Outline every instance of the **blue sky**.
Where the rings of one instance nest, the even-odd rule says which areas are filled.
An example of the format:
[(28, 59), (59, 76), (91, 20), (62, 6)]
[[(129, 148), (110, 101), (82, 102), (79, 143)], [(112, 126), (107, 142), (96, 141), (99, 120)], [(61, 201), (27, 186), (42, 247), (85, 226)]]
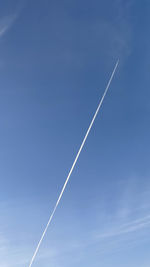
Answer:
[(73, 267), (77, 266), (108, 267), (112, 266), (145, 267), (150, 266), (149, 248), (150, 244), (150, 171), (149, 163), (150, 153), (149, 139), (150, 133), (150, 77), (149, 73), (150, 65), (150, 54), (149, 19), (150, 5), (148, 0), (81, 1), (57, 0), (53, 1), (5, 0), (0, 5), (0, 145), (0, 267), (23, 267), (28, 266), (32, 255), (51, 212), (73, 161), (113, 69), (118, 57), (120, 62), (110, 89), (90, 134), (58, 208), (53, 221), (42, 244), (33, 266)]

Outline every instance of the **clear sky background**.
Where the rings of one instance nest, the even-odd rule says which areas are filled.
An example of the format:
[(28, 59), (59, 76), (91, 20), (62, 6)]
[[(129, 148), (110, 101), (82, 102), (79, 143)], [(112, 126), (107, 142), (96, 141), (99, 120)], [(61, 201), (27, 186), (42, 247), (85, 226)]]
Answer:
[(52, 223), (42, 244), (33, 266), (38, 267), (100, 267), (109, 267), (113, 266), (124, 267), (150, 267), (150, 162), (150, 37), (149, 33), (150, 19), (150, 0), (144, 0), (95, 0), (91, 1), (87, 0), (32, 0), (2, 0), (0, 4), (0, 267), (28, 267), (31, 258), (70, 168), (116, 62), (119, 57), (120, 63), (108, 93), (67, 187)]

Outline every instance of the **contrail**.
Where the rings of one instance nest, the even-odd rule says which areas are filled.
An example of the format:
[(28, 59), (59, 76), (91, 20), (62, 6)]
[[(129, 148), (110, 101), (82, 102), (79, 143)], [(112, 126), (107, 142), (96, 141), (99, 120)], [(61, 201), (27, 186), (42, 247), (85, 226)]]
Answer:
[(114, 75), (118, 65), (119, 61), (120, 60), (118, 60), (114, 68), (112, 73), (105, 90), (103, 95), (100, 101), (95, 113), (91, 122), (84, 138), (77, 154), (71, 168), (64, 184), (57, 201), (51, 214), (47, 224), (39, 242), (34, 253), (29, 265), (29, 267), (31, 267), (38, 251), (44, 237), (46, 233), (50, 223), (54, 215), (58, 205), (61, 199), (67, 184), (74, 168), (81, 152), (87, 138), (90, 131), (95, 120), (99, 110), (103, 102), (105, 96), (108, 90)]

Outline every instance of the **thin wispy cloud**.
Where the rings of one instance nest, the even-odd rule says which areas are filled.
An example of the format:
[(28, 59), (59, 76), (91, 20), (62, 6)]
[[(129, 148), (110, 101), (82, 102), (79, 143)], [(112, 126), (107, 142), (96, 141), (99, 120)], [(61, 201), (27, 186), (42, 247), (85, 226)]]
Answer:
[[(29, 249), (25, 246), (19, 247), (11, 241), (13, 240), (9, 240), (3, 236), (5, 235), (3, 234), (1, 234), (0, 237), (0, 266), (3, 267), (8, 267), (23, 266), (27, 264), (27, 258), (29, 253), (28, 251)], [(9, 254), (9, 258), (8, 256)]]
[(0, 19), (0, 38), (10, 29), (14, 22), (17, 16), (17, 14), (14, 15), (8, 16), (7, 16)]
[(140, 218), (138, 219), (130, 222), (119, 227), (118, 227), (117, 231), (116, 229), (112, 229), (111, 231), (105, 232), (104, 233), (99, 235), (98, 238), (100, 239), (107, 238), (116, 237), (120, 235), (126, 234), (138, 231), (138, 230), (143, 229), (143, 231), (146, 227), (150, 227), (150, 215), (147, 216), (142, 218)]
[(0, 233), (0, 253), (3, 253), (6, 249), (8, 244), (8, 240), (5, 238), (4, 237), (2, 233)]
[(14, 2), (14, 5), (13, 10), (11, 14), (10, 15), (6, 15), (8, 14), (2, 16), (1, 18), (0, 16), (0, 38), (2, 38), (13, 25), (20, 14), (23, 8), (24, 8), (25, 2), (22, 0), (21, 0), (16, 6)]

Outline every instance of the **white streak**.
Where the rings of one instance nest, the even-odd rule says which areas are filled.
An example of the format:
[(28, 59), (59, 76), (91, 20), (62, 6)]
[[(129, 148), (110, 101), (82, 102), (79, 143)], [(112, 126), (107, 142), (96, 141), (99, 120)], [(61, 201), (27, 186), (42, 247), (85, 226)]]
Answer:
[(13, 15), (4, 17), (1, 19), (0, 20), (0, 38), (3, 37), (3, 36), (13, 24), (17, 17), (17, 14), (15, 14)]
[(31, 267), (34, 260), (41, 244), (44, 237), (47, 231), (49, 225), (53, 217), (57, 207), (60, 201), (65, 189), (70, 177), (78, 159), (84, 145), (90, 131), (95, 120), (99, 110), (103, 102), (105, 96), (107, 92), (114, 75), (119, 62), (119, 60), (118, 60), (115, 66), (110, 78), (103, 95), (97, 108), (92, 120), (84, 138), (77, 154), (72, 166), (68, 175), (65, 182), (60, 194), (53, 210), (51, 214), (48, 222), (43, 233), (39, 242), (34, 253), (29, 265), (29, 267)]

